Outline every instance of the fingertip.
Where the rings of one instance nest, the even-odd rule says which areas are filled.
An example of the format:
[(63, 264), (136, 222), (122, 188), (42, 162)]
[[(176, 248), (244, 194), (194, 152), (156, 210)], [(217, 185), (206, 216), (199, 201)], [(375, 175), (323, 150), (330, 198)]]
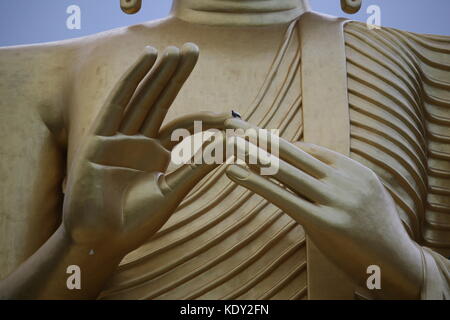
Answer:
[(185, 52), (188, 52), (199, 53), (199, 48), (195, 43), (187, 42), (182, 46), (182, 50)]
[(215, 118), (219, 119), (223, 119), (223, 121), (224, 121), (231, 118), (231, 114), (228, 112), (205, 112), (205, 114), (208, 114)]
[[(218, 125), (223, 126), (221, 125), (227, 121), (227, 120), (231, 118), (231, 116), (229, 112), (217, 113), (219, 112), (203, 112), (203, 114), (196, 119), (194, 119), (194, 121), (198, 121), (199, 120), (208, 124), (209, 123), (213, 123), (214, 125)], [(222, 129), (222, 127), (218, 128), (216, 129)]]
[(144, 51), (144, 56), (157, 56), (158, 54), (158, 50), (155, 48), (151, 46), (145, 46)]
[(179, 56), (180, 54), (180, 49), (174, 46), (170, 46), (166, 47), (163, 53), (163, 56), (169, 58), (174, 58)]
[(251, 171), (245, 167), (235, 164), (231, 164), (226, 168), (226, 172), (227, 176), (233, 180), (237, 180), (242, 181), (247, 180), (247, 178), (251, 175)]
[(150, 46), (145, 46), (144, 49), (138, 64), (142, 66), (143, 65), (147, 66), (145, 67), (147, 68), (152, 66), (155, 62), (158, 56), (158, 52), (155, 48)]
[(247, 129), (251, 127), (248, 123), (241, 119), (242, 118), (235, 117), (230, 114), (230, 115), (224, 124), (227, 129)]
[(192, 56), (194, 57), (198, 57), (199, 53), (199, 48), (196, 44), (192, 43), (186, 43), (182, 46), (181, 53), (184, 55)]
[(182, 46), (181, 51), (181, 55), (184, 62), (186, 66), (189, 66), (189, 69), (193, 68), (196, 64), (198, 60), (199, 54), (199, 47), (192, 43), (186, 43)]

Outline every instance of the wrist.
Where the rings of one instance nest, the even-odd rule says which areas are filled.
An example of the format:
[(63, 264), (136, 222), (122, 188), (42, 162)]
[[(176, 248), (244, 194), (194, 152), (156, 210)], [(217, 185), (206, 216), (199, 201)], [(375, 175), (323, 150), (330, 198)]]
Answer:
[(118, 246), (110, 239), (103, 241), (76, 241), (71, 234), (62, 223), (55, 233), (55, 235), (60, 242), (66, 247), (68, 257), (73, 256), (82, 264), (92, 261), (108, 263), (119, 263), (127, 253), (120, 251)]
[(390, 259), (390, 269), (394, 272), (388, 272), (388, 276), (386, 280), (386, 290), (382, 290), (387, 293), (385, 298), (396, 299), (417, 299), (420, 297), (420, 293), (423, 282), (423, 274), (424, 270), (423, 263), (423, 254), (419, 245), (410, 239), (408, 239), (407, 245), (400, 247), (396, 252), (397, 259)]

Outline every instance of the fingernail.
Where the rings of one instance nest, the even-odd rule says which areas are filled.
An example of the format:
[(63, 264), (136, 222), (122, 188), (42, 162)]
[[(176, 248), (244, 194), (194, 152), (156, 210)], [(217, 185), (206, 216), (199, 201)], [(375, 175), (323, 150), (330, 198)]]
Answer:
[(180, 49), (174, 46), (168, 46), (170, 47), (166, 47), (164, 51), (164, 56), (178, 56), (180, 53)]
[(239, 180), (244, 180), (250, 176), (250, 171), (238, 165), (230, 165), (227, 170), (227, 173), (231, 175), (233, 177)]
[(150, 46), (145, 46), (144, 50), (144, 54), (153, 55), (157, 55), (158, 53), (158, 52), (154, 47)]
[(199, 49), (197, 45), (193, 43), (189, 42), (185, 43), (182, 47), (182, 50), (193, 51), (199, 51)]
[(237, 118), (242, 119), (242, 118), (239, 112), (232, 110), (231, 113), (233, 118)]

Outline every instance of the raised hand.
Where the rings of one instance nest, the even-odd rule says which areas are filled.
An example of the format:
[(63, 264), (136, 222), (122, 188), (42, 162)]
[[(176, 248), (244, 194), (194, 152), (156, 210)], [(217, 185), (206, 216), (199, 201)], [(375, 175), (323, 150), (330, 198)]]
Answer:
[[(250, 168), (236, 165), (229, 166), (226, 173), (233, 181), (266, 198), (304, 226), (307, 233), (323, 253), (330, 258), (345, 271), (359, 284), (364, 286), (367, 278), (366, 268), (371, 265), (379, 265), (382, 273), (382, 288), (380, 295), (385, 298), (418, 298), (422, 277), (422, 263), (419, 248), (410, 238), (403, 226), (398, 214), (393, 200), (373, 171), (357, 162), (340, 154), (319, 146), (300, 142), (293, 144), (279, 138), (279, 170), (272, 176), (264, 177), (259, 174), (259, 169), (263, 167), (262, 163), (269, 163), (272, 156), (259, 148), (259, 164), (248, 164)], [(248, 129), (252, 126), (238, 119), (227, 120), (228, 127)], [(257, 150), (256, 146), (252, 149), (242, 150), (241, 154), (248, 154), (253, 150)], [(284, 186), (272, 182), (271, 178), (279, 182)], [(239, 149), (245, 144), (238, 144)]]
[[(73, 159), (66, 182), (62, 224), (48, 240), (30, 257), (5, 279), (0, 282), (0, 299), (75, 299), (96, 298), (109, 278), (113, 274), (124, 255), (138, 247), (154, 234), (167, 220), (194, 185), (218, 164), (186, 164), (169, 174), (166, 173), (170, 158), (170, 152), (175, 144), (169, 138), (173, 130), (183, 128), (191, 131), (193, 120), (205, 121), (205, 128), (222, 127), (231, 114), (219, 114), (203, 113), (173, 121), (160, 130), (161, 125), (170, 106), (195, 65), (198, 57), (198, 48), (192, 44), (185, 44), (182, 49), (168, 47), (157, 62), (157, 51), (149, 46), (136, 63), (121, 79), (110, 95)], [(77, 266), (81, 271), (81, 289), (70, 291), (66, 284), (68, 266)], [(211, 142), (204, 150), (214, 147), (216, 142)]]
[(165, 174), (170, 158), (170, 149), (165, 148), (158, 138), (160, 127), (171, 104), (194, 67), (198, 56), (198, 48), (192, 44), (187, 44), (180, 50), (174, 47), (166, 48), (156, 65), (157, 53), (155, 49), (148, 47), (136, 63), (119, 82), (102, 109), (83, 145), (79, 150), (70, 169), (65, 194), (63, 221), (64, 229), (76, 243), (90, 246), (95, 250), (113, 251), (112, 254), (124, 254), (136, 248), (155, 233), (167, 220), (190, 189), (215, 166), (204, 165), (194, 166), (186, 165), (169, 175)]

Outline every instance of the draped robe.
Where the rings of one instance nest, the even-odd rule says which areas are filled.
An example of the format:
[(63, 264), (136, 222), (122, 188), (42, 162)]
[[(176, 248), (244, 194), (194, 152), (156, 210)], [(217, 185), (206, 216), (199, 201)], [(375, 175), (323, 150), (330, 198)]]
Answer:
[[(395, 201), (398, 213), (411, 237), (420, 245), (431, 249), (423, 249), (424, 279), (421, 298), (436, 298), (449, 297), (449, 261), (443, 256), (450, 257), (450, 37), (422, 35), (386, 28), (369, 30), (365, 24), (357, 22), (344, 23), (343, 38), (344, 46), (349, 125), (349, 156), (373, 170), (379, 177)], [(267, 201), (230, 181), (224, 174), (225, 167), (221, 166), (197, 185), (162, 229), (145, 244), (125, 257), (116, 273), (101, 295), (103, 299), (308, 299), (308, 272), (312, 271), (308, 262), (305, 230), (300, 225)], [(281, 136), (291, 141), (303, 140), (303, 128), (302, 62), (302, 49), (297, 22), (293, 22), (288, 28), (264, 82), (248, 113), (242, 115), (244, 119), (261, 127), (280, 129)]]

